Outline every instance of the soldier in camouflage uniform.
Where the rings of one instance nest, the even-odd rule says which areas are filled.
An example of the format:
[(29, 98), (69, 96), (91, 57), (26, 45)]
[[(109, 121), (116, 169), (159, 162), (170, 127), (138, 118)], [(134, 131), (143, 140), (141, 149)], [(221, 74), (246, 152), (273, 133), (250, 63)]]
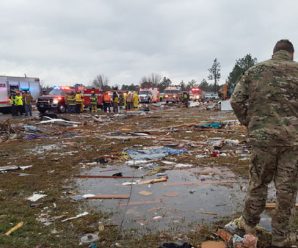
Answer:
[(252, 155), (250, 169), (250, 178), (248, 191), (246, 197), (244, 210), (241, 218), (242, 222), (242, 226), (246, 232), (253, 233), (260, 220), (260, 214), (264, 211), (267, 195), (268, 184), (274, 179), (277, 194), (277, 202), (276, 211), (272, 219), (272, 247), (285, 247), (297, 242), (296, 235), (290, 235), (289, 226), (290, 218), (294, 213), (298, 185), (297, 140), (297, 131), (298, 121), (297, 117), (298, 107), (297, 94), (298, 96), (298, 63), (293, 61), (294, 49), (292, 43), (287, 40), (280, 40), (274, 47), (272, 59), (258, 64), (249, 69), (245, 73), (237, 84), (231, 99), (231, 103), (235, 113), (240, 122), (247, 127), (249, 141), (252, 146)]

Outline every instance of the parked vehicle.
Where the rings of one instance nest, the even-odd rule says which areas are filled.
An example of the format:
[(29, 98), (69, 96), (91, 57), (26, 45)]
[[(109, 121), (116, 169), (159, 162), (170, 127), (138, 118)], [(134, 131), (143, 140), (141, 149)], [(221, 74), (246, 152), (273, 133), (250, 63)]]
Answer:
[(160, 96), (158, 88), (144, 88), (139, 90), (139, 99), (140, 103), (149, 103), (153, 102), (155, 103), (160, 101)]
[(25, 77), (2, 76), (1, 76), (0, 77), (0, 112), (4, 113), (8, 113), (11, 112), (10, 96), (12, 92), (21, 91), (30, 91), (33, 98), (35, 101), (41, 94), (41, 89), (40, 82), (39, 78)]
[(189, 92), (190, 98), (190, 100), (194, 101), (198, 101), (202, 99), (202, 90), (200, 88), (196, 87), (192, 88)]
[(72, 87), (66, 86), (57, 86), (52, 89), (49, 93), (50, 94), (43, 95), (39, 97), (36, 105), (39, 112), (44, 113), (47, 111), (51, 111), (58, 112), (62, 113), (66, 111), (66, 95), (70, 94), (76, 90)]
[(167, 103), (171, 102), (173, 103), (180, 102), (181, 98), (181, 93), (182, 95), (181, 89), (177, 87), (167, 87), (164, 91), (164, 96), (163, 101), (165, 101)]
[(142, 103), (151, 103), (152, 101), (152, 92), (148, 89), (141, 89), (139, 92), (139, 102)]
[(212, 92), (205, 92), (204, 97), (206, 100), (218, 100), (219, 98), (219, 97), (218, 93)]
[(49, 93), (38, 98), (37, 104), (37, 108), (39, 112), (43, 113), (47, 111), (52, 111), (60, 113), (62, 113), (66, 112), (66, 97), (73, 92), (77, 92), (78, 91), (82, 92), (83, 101), (84, 105), (85, 108), (89, 108), (91, 102), (90, 98), (93, 92), (97, 95), (98, 99), (98, 107), (102, 107), (103, 101), (103, 92), (99, 89), (91, 88), (87, 88), (81, 85), (80, 86), (76, 85), (75, 87), (66, 86), (62, 86), (54, 87)]

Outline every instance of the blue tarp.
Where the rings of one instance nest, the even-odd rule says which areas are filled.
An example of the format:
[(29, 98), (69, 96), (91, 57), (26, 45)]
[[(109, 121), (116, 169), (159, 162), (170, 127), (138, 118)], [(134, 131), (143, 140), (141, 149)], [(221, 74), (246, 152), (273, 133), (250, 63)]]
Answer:
[(218, 129), (223, 127), (224, 125), (223, 123), (219, 122), (212, 122), (210, 123), (209, 123), (198, 125), (198, 127), (203, 128), (213, 128)]
[(187, 150), (185, 149), (175, 149), (167, 147), (156, 147), (158, 148), (142, 149), (127, 149), (126, 152), (130, 157), (131, 158), (135, 160), (149, 160), (160, 159), (169, 155), (179, 155), (187, 152)]

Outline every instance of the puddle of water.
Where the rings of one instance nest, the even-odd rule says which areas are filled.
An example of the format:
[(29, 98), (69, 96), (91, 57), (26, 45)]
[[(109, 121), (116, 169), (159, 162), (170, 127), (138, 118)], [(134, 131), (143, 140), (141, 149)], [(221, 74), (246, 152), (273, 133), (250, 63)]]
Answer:
[[(245, 193), (241, 190), (247, 186), (247, 181), (235, 176), (233, 172), (224, 167), (212, 168), (198, 168), (165, 171), (169, 178), (167, 182), (150, 185), (142, 185), (122, 186), (124, 182), (136, 181), (136, 179), (77, 179), (79, 194), (131, 194), (131, 200), (88, 200), (88, 204), (92, 207), (108, 213), (112, 213), (111, 220), (114, 224), (119, 225), (123, 220), (123, 229), (136, 228), (139, 232), (162, 230), (172, 230), (181, 231), (188, 228), (193, 223), (211, 223), (224, 216), (229, 216), (242, 210)], [(94, 168), (88, 171), (83, 171), (82, 174), (95, 175), (111, 175), (117, 172), (122, 172), (124, 176), (132, 176), (137, 177), (145, 175), (147, 171), (133, 168), (126, 166), (109, 166), (106, 170), (114, 170), (111, 172), (100, 172), (103, 168)], [(270, 231), (270, 217), (266, 214), (262, 216), (261, 225)], [(144, 191), (152, 193), (152, 194), (145, 196), (138, 193)], [(270, 190), (269, 195), (274, 195), (274, 191)], [(147, 177), (144, 179), (155, 178), (153, 177)]]

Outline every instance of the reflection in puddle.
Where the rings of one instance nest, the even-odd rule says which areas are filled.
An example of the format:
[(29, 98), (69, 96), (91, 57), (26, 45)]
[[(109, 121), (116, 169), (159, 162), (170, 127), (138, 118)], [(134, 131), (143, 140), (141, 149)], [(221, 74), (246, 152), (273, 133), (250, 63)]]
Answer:
[[(120, 224), (124, 217), (123, 228), (136, 228), (141, 231), (170, 229), (175, 230), (182, 230), (188, 228), (191, 223), (208, 223), (213, 222), (225, 216), (229, 216), (241, 211), (245, 194), (244, 191), (247, 185), (247, 181), (239, 177), (236, 177), (232, 171), (225, 167), (197, 167), (197, 168), (178, 170), (170, 170), (166, 171), (168, 178), (167, 182), (158, 183), (150, 185), (141, 185), (137, 184), (125, 186), (121, 185), (126, 182), (136, 181), (136, 179), (77, 179), (79, 194), (126, 194), (131, 195), (130, 200), (88, 200), (88, 204), (92, 207), (108, 213), (113, 213), (111, 219), (114, 224)], [(109, 166), (106, 172), (100, 172), (103, 168), (96, 168), (80, 173), (91, 175), (111, 175), (118, 172), (122, 172), (123, 176), (128, 176), (139, 177), (145, 175), (148, 171), (133, 168), (125, 166)], [(264, 214), (261, 223), (268, 230), (270, 225), (268, 216)], [(145, 179), (156, 178), (154, 177), (145, 177)], [(270, 195), (275, 194), (271, 189)]]

